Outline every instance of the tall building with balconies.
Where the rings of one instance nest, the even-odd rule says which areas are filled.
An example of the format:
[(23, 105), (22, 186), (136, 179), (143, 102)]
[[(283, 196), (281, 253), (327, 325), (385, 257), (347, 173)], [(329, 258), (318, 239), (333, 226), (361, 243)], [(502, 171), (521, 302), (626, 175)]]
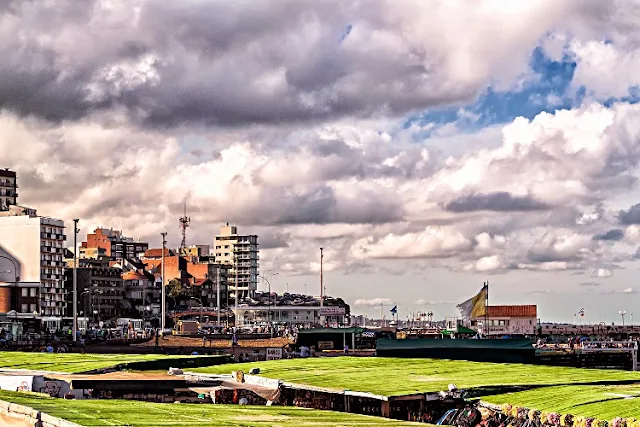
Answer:
[(64, 243), (66, 239), (64, 232), (65, 225), (62, 220), (32, 215), (19, 215), (17, 216), (0, 216), (0, 301), (5, 301), (0, 306), (0, 312), (15, 311), (17, 317), (36, 317), (42, 320), (46, 328), (51, 329), (61, 326), (65, 305), (64, 274)]
[(232, 267), (228, 274), (229, 292), (234, 295), (237, 293), (241, 299), (253, 295), (257, 289), (259, 270), (259, 258), (258, 235), (239, 235), (236, 226), (227, 224), (221, 227), (219, 235), (215, 236), (214, 246), (215, 259), (216, 263), (231, 265)]
[(0, 211), (8, 211), (10, 207), (17, 204), (17, 187), (18, 189), (16, 173), (7, 169), (0, 169)]

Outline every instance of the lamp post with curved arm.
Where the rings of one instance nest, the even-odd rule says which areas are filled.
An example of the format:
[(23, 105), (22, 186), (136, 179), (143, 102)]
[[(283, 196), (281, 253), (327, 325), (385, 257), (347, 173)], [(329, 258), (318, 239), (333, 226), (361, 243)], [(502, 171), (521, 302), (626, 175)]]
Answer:
[[(77, 298), (74, 298), (73, 297), (75, 295), (75, 291), (74, 290), (67, 292), (67, 296), (72, 294), (72, 299), (76, 302), (76, 306), (78, 302), (78, 298), (90, 293), (90, 290), (87, 290), (85, 287), (85, 290), (79, 294), (78, 293)], [(76, 323), (77, 326), (77, 315), (75, 321)], [(86, 297), (85, 299), (85, 306), (86, 306)], [(76, 334), (78, 328), (76, 326)], [(77, 311), (73, 311), (76, 313), (77, 314)], [(86, 311), (86, 307), (85, 307), (85, 311)], [(69, 300), (64, 300), (67, 301)]]
[(267, 283), (268, 287), (268, 321), (270, 325), (271, 337), (273, 337), (273, 326), (271, 320), (271, 285), (270, 281), (273, 277), (278, 275), (278, 272), (275, 272), (270, 275), (268, 280), (264, 275), (259, 276)]

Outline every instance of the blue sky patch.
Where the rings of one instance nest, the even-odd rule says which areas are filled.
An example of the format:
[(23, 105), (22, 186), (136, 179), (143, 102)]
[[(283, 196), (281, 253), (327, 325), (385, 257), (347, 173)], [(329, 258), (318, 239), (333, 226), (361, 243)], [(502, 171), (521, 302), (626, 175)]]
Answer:
[[(550, 112), (560, 109), (571, 108), (581, 103), (586, 91), (580, 90), (574, 94), (569, 93), (569, 88), (577, 65), (570, 56), (565, 56), (559, 61), (555, 61), (545, 55), (541, 48), (536, 48), (531, 55), (530, 64), (534, 77), (525, 82), (519, 90), (506, 92), (494, 90), (491, 86), (481, 93), (473, 104), (452, 106), (446, 108), (429, 110), (411, 117), (405, 122), (404, 127), (407, 128), (416, 123), (423, 125), (431, 123), (435, 125), (428, 131), (432, 133), (444, 125), (455, 122), (458, 128), (462, 130), (471, 131), (493, 125), (508, 122), (520, 116), (531, 119), (543, 111)], [(460, 115), (461, 108), (467, 113)]]

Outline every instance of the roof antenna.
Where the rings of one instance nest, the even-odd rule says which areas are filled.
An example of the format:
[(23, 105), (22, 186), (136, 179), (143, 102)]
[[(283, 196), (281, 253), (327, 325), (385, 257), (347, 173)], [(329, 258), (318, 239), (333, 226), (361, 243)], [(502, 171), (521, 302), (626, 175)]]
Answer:
[(185, 200), (184, 207), (184, 216), (180, 217), (179, 219), (180, 227), (182, 235), (182, 239), (180, 249), (180, 253), (183, 254), (185, 253), (186, 243), (186, 230), (190, 227), (190, 223), (191, 221), (189, 217), (187, 217), (186, 205), (186, 201)]

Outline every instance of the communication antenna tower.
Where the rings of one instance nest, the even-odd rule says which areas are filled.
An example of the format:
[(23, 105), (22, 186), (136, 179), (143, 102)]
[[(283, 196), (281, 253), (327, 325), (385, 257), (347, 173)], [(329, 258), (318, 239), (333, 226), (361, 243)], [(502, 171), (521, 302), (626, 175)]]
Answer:
[(179, 220), (182, 237), (182, 239), (180, 249), (180, 253), (184, 253), (184, 249), (186, 246), (186, 232), (188, 227), (189, 229), (190, 225), (190, 221), (191, 223), (190, 217), (187, 217), (186, 206), (186, 201), (184, 204), (184, 216), (180, 217)]

